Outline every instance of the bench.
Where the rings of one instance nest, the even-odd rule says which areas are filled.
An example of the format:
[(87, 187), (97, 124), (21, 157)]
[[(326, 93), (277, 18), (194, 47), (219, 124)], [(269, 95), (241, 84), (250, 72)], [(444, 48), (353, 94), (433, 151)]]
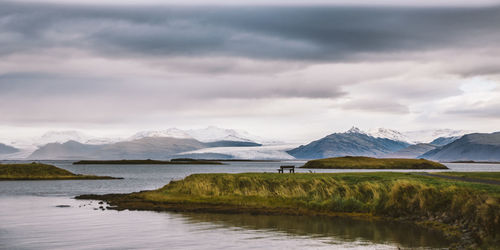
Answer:
[(287, 169), (289, 170), (289, 173), (295, 173), (294, 168), (295, 170), (295, 166), (293, 165), (284, 165), (286, 166), (281, 166), (279, 167), (281, 168), (277, 169), (279, 173), (284, 173), (284, 170)]

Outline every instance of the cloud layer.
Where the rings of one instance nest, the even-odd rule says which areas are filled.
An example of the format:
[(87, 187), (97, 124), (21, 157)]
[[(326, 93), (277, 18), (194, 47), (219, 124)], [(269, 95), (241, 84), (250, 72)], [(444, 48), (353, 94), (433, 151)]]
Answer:
[(500, 37), (497, 25), (500, 21), (500, 7), (474, 8), (418, 8), (390, 7), (386, 8), (323, 6), (302, 6), (210, 7), (156, 7), (80, 6), (48, 4), (13, 4), (2, 4), (0, 26), (2, 31), (1, 54), (10, 54), (28, 50), (65, 47), (83, 49), (104, 56), (129, 57), (156, 57), (185, 56), (189, 57), (212, 56), (231, 56), (260, 59), (322, 61), (364, 60), (364, 54), (381, 54), (449, 48), (474, 48), (495, 46)]
[[(420, 128), (430, 123), (434, 126), (449, 126), (460, 122), (460, 129), (494, 130), (499, 126), (498, 111), (500, 65), (497, 58), (500, 54), (500, 6), (488, 1), (487, 6), (453, 6), (454, 2), (441, 6), (391, 6), (392, 2), (385, 1), (384, 6), (350, 5), (313, 5), (302, 2), (298, 5), (262, 5), (200, 6), (196, 5), (172, 6), (152, 2), (142, 5), (92, 4), (78, 5), (54, 1), (50, 3), (0, 2), (0, 97), (2, 101), (0, 125), (8, 129), (21, 126), (89, 127), (108, 126), (138, 128), (162, 126), (177, 126), (207, 125), (234, 126), (252, 131), (283, 136), (312, 137), (329, 131), (342, 129), (353, 124), (372, 126), (398, 126), (404, 129)], [(297, 134), (298, 125), (290, 125), (292, 121), (308, 125), (316, 131)], [(463, 88), (464, 84), (475, 86), (488, 84), (489, 88)], [(289, 126), (285, 133), (282, 126)]]

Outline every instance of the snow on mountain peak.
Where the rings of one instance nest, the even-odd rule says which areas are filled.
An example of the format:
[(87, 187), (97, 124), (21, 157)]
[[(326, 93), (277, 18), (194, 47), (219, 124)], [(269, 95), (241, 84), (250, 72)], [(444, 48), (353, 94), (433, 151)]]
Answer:
[(213, 126), (209, 126), (209, 127), (201, 129), (188, 130), (187, 132), (193, 137), (198, 140), (205, 142), (221, 141), (222, 140), (235, 141), (252, 142), (254, 141), (253, 136), (245, 131), (240, 131), (232, 129), (226, 129)]
[(409, 131), (401, 132), (394, 130), (383, 128), (379, 128), (375, 129), (370, 129), (367, 134), (374, 137), (385, 138), (400, 141), (406, 142), (411, 144), (424, 143), (429, 143), (435, 139), (441, 137), (459, 137), (465, 135), (463, 134), (472, 133), (472, 131), (459, 130), (445, 129), (433, 129), (413, 131)]
[(469, 133), (473, 133), (473, 131), (460, 130), (444, 129), (433, 129), (413, 131), (408, 131), (402, 132), (395, 130), (384, 128), (373, 128), (366, 131), (362, 130), (354, 126), (345, 133), (352, 133), (365, 134), (377, 138), (384, 138), (397, 141), (406, 142), (411, 144), (424, 143), (429, 143), (435, 139), (441, 137), (459, 137)]
[(102, 138), (88, 135), (78, 131), (69, 130), (67, 131), (49, 131), (44, 134), (38, 138), (33, 139), (33, 145), (39, 146), (44, 145), (50, 143), (64, 143), (68, 141), (74, 141), (82, 143), (93, 144), (104, 144), (116, 142), (120, 140), (120, 138)]
[(146, 137), (159, 137), (188, 138), (193, 138), (200, 141), (205, 142), (210, 142), (226, 140), (227, 141), (231, 141), (254, 142), (261, 141), (261, 139), (255, 136), (251, 135), (245, 131), (236, 130), (232, 129), (226, 129), (213, 126), (210, 126), (205, 128), (199, 129), (183, 130), (175, 128), (165, 129), (167, 130), (145, 131), (134, 134), (129, 140), (133, 140), (140, 139)]
[(33, 144), (40, 145), (44, 145), (48, 143), (63, 143), (71, 140), (79, 142), (85, 142), (90, 139), (90, 137), (80, 132), (76, 131), (48, 131), (37, 139), (35, 139), (35, 143)]
[(392, 140), (398, 141), (409, 142), (410, 141), (408, 137), (402, 133), (398, 131), (384, 128), (379, 128), (375, 129), (370, 129), (367, 134), (374, 137), (379, 138), (386, 138)]
[(422, 130), (405, 132), (405, 135), (414, 143), (428, 143), (439, 137), (460, 137), (466, 134), (473, 133), (474, 131), (463, 130), (441, 129), (430, 129), (428, 130)]
[(354, 126), (352, 127), (347, 131), (345, 132), (348, 133), (355, 133), (364, 134), (366, 133), (362, 131), (358, 128)]
[(142, 131), (135, 134), (131, 137), (130, 136), (129, 140), (135, 140), (147, 137), (171, 137), (175, 138), (188, 139), (193, 138), (193, 137), (184, 131), (176, 128), (168, 128), (170, 129), (162, 130), (158, 130)]

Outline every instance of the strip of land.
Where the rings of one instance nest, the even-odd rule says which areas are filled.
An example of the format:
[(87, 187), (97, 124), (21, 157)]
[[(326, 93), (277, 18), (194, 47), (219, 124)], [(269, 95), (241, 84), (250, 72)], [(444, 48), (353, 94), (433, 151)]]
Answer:
[(500, 162), (496, 161), (452, 161), (448, 163), (465, 163), (482, 164), (500, 164)]
[(33, 163), (23, 164), (0, 164), (0, 181), (3, 180), (74, 180), (85, 179), (89, 180), (94, 179), (122, 179), (118, 178), (106, 176), (84, 175), (75, 174), (68, 171), (64, 169), (59, 168), (52, 165), (37, 163)]
[(347, 156), (345, 157), (340, 157), (321, 159), (313, 160), (309, 161), (303, 166), (300, 168), (321, 169), (448, 169), (446, 166), (440, 163), (422, 159), (379, 158), (363, 157)]
[(219, 161), (190, 159), (184, 158), (186, 159), (174, 159), (170, 161), (150, 160), (152, 159), (142, 160), (83, 160), (72, 163), (75, 165), (151, 165), (156, 165), (154, 164), (163, 165), (206, 165), (204, 164), (213, 165), (221, 165), (225, 164)]
[(204, 212), (305, 215), (352, 216), (364, 218), (392, 219), (410, 221), (439, 230), (450, 240), (457, 243), (452, 247), (479, 247), (498, 246), (500, 242), (500, 186), (477, 183), (470, 183), (409, 173), (380, 172), (376, 173), (364, 173), (308, 174), (304, 173), (290, 174), (263, 173), (227, 174), (197, 174), (191, 175), (180, 181), (174, 181), (159, 189), (128, 194), (83, 195), (76, 198), (104, 200), (114, 209), (121, 210), (125, 209), (138, 210)]
[(435, 173), (419, 173), (423, 175), (455, 180), (468, 182), (479, 183), (498, 185), (500, 185), (500, 172), (439, 172)]

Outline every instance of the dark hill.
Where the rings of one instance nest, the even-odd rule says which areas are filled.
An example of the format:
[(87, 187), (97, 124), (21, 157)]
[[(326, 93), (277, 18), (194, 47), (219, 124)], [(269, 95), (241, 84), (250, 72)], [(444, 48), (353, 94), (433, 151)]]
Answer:
[(19, 149), (0, 143), (0, 154), (9, 154), (19, 152)]
[(492, 134), (482, 133), (467, 134), (453, 142), (444, 146), (428, 152), (419, 157), (429, 159), (440, 161), (500, 161), (500, 132), (490, 133)]

